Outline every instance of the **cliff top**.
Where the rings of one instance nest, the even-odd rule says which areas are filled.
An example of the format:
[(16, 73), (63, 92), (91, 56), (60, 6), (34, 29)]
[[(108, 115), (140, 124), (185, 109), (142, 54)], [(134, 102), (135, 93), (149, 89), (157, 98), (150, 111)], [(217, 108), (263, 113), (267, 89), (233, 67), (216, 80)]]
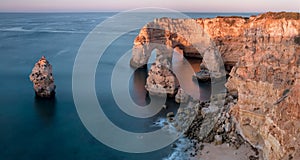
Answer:
[(258, 20), (261, 19), (267, 19), (265, 18), (272, 19), (282, 19), (284, 18), (288, 20), (299, 20), (300, 18), (300, 13), (296, 12), (269, 12), (265, 13), (258, 15), (256, 19)]
[[(251, 16), (251, 18), (254, 18), (255, 20), (268, 19), (284, 19), (284, 18), (288, 20), (300, 20), (300, 13), (298, 12), (265, 12), (267, 13), (258, 14), (260, 15), (255, 15)], [(224, 18), (241, 19), (246, 19), (246, 20), (250, 18), (250, 17), (235, 16), (218, 16), (214, 18)], [(215, 19), (213, 18), (198, 18), (201, 19)]]

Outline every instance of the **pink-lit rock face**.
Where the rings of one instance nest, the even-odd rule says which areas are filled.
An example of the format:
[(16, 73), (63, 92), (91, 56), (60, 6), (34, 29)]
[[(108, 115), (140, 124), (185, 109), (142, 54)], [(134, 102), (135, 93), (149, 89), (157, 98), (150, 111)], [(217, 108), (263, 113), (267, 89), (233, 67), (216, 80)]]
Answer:
[(169, 96), (174, 97), (177, 92), (177, 91), (179, 84), (177, 79), (174, 73), (166, 66), (158, 62), (157, 62), (153, 64), (152, 65), (148, 73), (148, 77), (146, 82), (146, 86), (145, 87), (150, 94), (153, 95), (159, 96), (163, 96), (166, 94)]
[[(300, 159), (300, 61), (300, 13), (282, 13), (267, 13), (248, 18), (234, 17), (220, 17), (209, 19), (200, 19), (194, 20), (202, 27), (206, 34), (210, 36), (223, 59), (226, 69), (233, 67), (230, 73), (230, 77), (226, 85), (229, 92), (238, 95), (238, 101), (231, 109), (231, 115), (234, 119), (239, 133), (254, 147), (262, 149), (265, 159), (275, 160), (288, 159)], [(156, 25), (168, 30), (175, 28), (183, 33), (187, 34), (195, 39), (198, 35), (194, 35), (191, 29), (186, 30), (180, 27), (182, 23), (189, 23), (193, 20), (171, 19), (164, 19), (155, 20), (143, 28), (135, 40), (131, 65), (136, 67), (146, 64), (154, 47), (151, 42), (159, 42), (166, 45), (167, 52), (159, 52), (159, 54), (171, 59), (172, 55), (171, 48), (178, 47), (183, 50), (183, 54), (192, 57), (198, 53), (189, 42), (179, 36), (158, 30), (147, 28), (147, 26)]]
[(300, 159), (300, 101), (299, 97), (300, 81), (300, 45), (298, 41), (300, 33), (300, 14), (282, 13), (270, 13), (261, 15), (257, 17), (251, 17), (243, 33), (243, 40), (244, 44), (243, 55), (230, 73), (231, 76), (226, 84), (229, 91), (238, 93), (238, 103), (231, 109), (234, 117), (239, 127), (239, 130), (243, 137), (254, 146), (263, 150), (264, 158), (272, 160), (291, 159), (289, 158)]
[(42, 58), (37, 62), (32, 70), (32, 72), (29, 77), (33, 84), (34, 89), (37, 96), (43, 98), (49, 98), (54, 97), (55, 93), (55, 89), (56, 87), (54, 83), (54, 80), (52, 70), (52, 65), (48, 62), (44, 56), (42, 56)]
[[(280, 39), (280, 37), (288, 37), (292, 38), (298, 35), (295, 40), (300, 44), (300, 38), (298, 25), (299, 13), (288, 13), (283, 12), (279, 13), (267, 13), (249, 18), (239, 17), (222, 17), (199, 19), (178, 19), (164, 18), (156, 19), (152, 22), (150, 22), (143, 27), (134, 41), (131, 63), (131, 66), (136, 67), (140, 67), (146, 64), (154, 48), (158, 50), (157, 55), (164, 55), (167, 59), (172, 59), (173, 48), (177, 47), (181, 49), (186, 57), (202, 57), (204, 53), (199, 53), (199, 50), (193, 47), (192, 43), (198, 43), (202, 41), (203, 49), (200, 47), (200, 52), (208, 48), (211, 47), (210, 40), (214, 43), (214, 45), (222, 56), (225, 66), (228, 70), (236, 64), (239, 58), (245, 54), (243, 51), (251, 46), (245, 45), (247, 38), (246, 36), (253, 36), (257, 38), (256, 40), (268, 41), (270, 38), (275, 39)], [(260, 34), (264, 34), (263, 38)], [(200, 31), (203, 34), (199, 35)]]

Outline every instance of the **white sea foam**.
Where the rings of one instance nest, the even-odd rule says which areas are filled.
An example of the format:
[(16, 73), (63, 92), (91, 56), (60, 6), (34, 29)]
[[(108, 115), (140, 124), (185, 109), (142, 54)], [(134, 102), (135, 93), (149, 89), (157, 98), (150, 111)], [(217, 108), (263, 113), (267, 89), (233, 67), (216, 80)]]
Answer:
[(69, 52), (69, 49), (65, 49), (61, 50), (58, 52), (53, 56), (54, 58), (60, 56)]
[[(173, 152), (167, 157), (162, 159), (165, 160), (190, 160), (190, 153), (193, 153), (193, 144), (191, 140), (183, 136), (177, 140), (173, 145), (174, 145)], [(156, 122), (154, 122), (153, 126), (158, 127), (163, 127), (167, 126), (168, 131), (172, 133), (177, 133), (179, 134), (176, 129), (167, 119), (163, 118), (159, 118)]]

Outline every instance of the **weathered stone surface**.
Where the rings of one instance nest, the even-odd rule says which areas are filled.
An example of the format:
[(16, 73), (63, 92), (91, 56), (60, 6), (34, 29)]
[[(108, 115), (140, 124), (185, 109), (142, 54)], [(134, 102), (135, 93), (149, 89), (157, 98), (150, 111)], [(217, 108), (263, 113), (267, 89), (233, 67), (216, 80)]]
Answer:
[[(300, 159), (300, 102), (299, 98), (300, 94), (300, 37), (300, 13), (268, 13), (248, 18), (234, 17), (220, 17), (209, 19), (188, 20), (176, 19), (178, 20), (164, 18), (156, 20), (142, 29), (135, 42), (132, 61), (131, 62), (132, 66), (140, 66), (146, 63), (153, 49), (158, 47), (150, 44), (153, 42), (158, 42), (165, 45), (158, 54), (165, 57), (169, 62), (172, 57), (172, 48), (177, 47), (181, 48), (184, 54), (188, 56), (195, 54), (200, 55), (190, 43), (195, 42), (199, 35), (195, 36), (192, 30), (180, 27), (184, 23), (193, 23), (190, 21), (195, 21), (202, 27), (204, 31), (213, 41), (216, 48), (221, 54), (227, 70), (231, 69), (230, 78), (226, 85), (229, 91), (233, 96), (226, 101), (225, 108), (234, 104), (231, 101), (238, 103), (231, 107), (231, 112), (223, 112), (220, 108), (215, 112), (210, 112), (211, 108), (201, 109), (202, 114), (198, 115), (195, 121), (187, 132), (188, 137), (195, 138), (206, 138), (203, 140), (212, 140), (216, 134), (227, 137), (223, 141), (235, 142), (240, 140), (238, 136), (233, 136), (237, 130), (243, 137), (247, 141), (253, 146), (262, 150), (264, 155), (264, 159), (280, 160), (283, 159)], [(159, 26), (170, 31), (178, 31), (191, 37), (192, 41), (188, 41), (181, 36), (172, 34), (161, 30), (152, 30), (150, 26)], [(205, 50), (206, 53), (217, 53), (212, 50), (213, 45), (209, 44), (211, 51)], [(211, 73), (212, 71), (219, 66), (207, 67)], [(216, 61), (211, 57), (206, 59)], [(238, 97), (238, 99), (230, 100)]]
[(32, 72), (29, 77), (33, 84), (34, 89), (37, 96), (43, 98), (50, 98), (54, 96), (55, 95), (55, 91), (56, 85), (55, 87), (54, 80), (52, 70), (52, 65), (48, 62), (44, 56), (42, 56), (42, 58), (37, 62), (32, 70)]
[[(144, 27), (135, 41), (131, 65), (136, 67), (146, 64), (153, 49), (158, 49), (158, 56), (163, 56), (170, 64), (172, 57), (172, 48), (179, 47), (186, 56), (190, 56), (201, 55), (206, 62), (220, 62), (213, 56), (204, 57), (207, 55), (211, 55), (218, 50), (221, 54), (227, 70), (231, 69), (230, 78), (226, 86), (233, 96), (225, 98), (225, 109), (220, 109), (218, 105), (210, 105), (202, 108), (200, 114), (192, 124), (187, 132), (188, 137), (194, 138), (202, 140), (212, 141), (215, 135), (222, 135), (229, 144), (239, 144), (240, 140), (235, 131), (237, 131), (253, 146), (257, 148), (262, 149), (265, 159), (272, 159), (276, 160), (283, 159), (300, 159), (300, 90), (300, 42), (300, 13), (283, 13), (268, 13), (248, 18), (234, 17), (219, 17), (211, 19), (185, 20), (179, 19), (175, 20), (166, 18), (158, 19)], [(200, 40), (206, 40), (204, 35), (199, 38), (199, 34), (194, 34), (192, 26), (195, 20), (202, 28), (203, 33), (213, 40), (214, 44), (208, 43), (204, 50), (196, 50), (191, 44)], [(219, 66), (205, 66), (212, 74)], [(180, 27), (184, 24), (188, 24), (189, 28)], [(201, 51), (212, 54), (203, 54)], [(231, 107), (231, 112), (226, 111)], [(236, 104), (232, 107), (232, 101)], [(179, 32), (183, 35), (174, 34)], [(187, 39), (181, 37), (190, 37)], [(238, 97), (238, 100), (232, 99)], [(178, 112), (183, 114), (186, 112)]]
[[(156, 48), (159, 52), (158, 55), (164, 54), (171, 61), (173, 52), (173, 48), (177, 47), (181, 49), (186, 57), (194, 57), (203, 58), (205, 52), (210, 52), (209, 49), (216, 49), (222, 55), (224, 63), (232, 67), (236, 63), (239, 57), (244, 53), (239, 51), (244, 49), (244, 42), (240, 40), (243, 35), (244, 27), (248, 20), (246, 18), (238, 17), (217, 17), (219, 18), (205, 19), (172, 19), (166, 18), (156, 19), (152, 22), (148, 23), (140, 32), (134, 41), (133, 52), (131, 63), (132, 66), (139, 67), (147, 63), (152, 51)], [(197, 48), (191, 44), (202, 44)]]
[(242, 41), (244, 42), (243, 56), (239, 59), (237, 64), (232, 70), (230, 74), (231, 76), (227, 84), (229, 91), (238, 93), (238, 102), (232, 109), (232, 113), (238, 126), (240, 132), (243, 137), (254, 146), (263, 150), (264, 158), (272, 160), (291, 159), (289, 158), (299, 159), (300, 147), (300, 98), (299, 100), (300, 88), (300, 46), (295, 40), (300, 34), (300, 14), (288, 13), (268, 13), (255, 17), (251, 17), (246, 24)]
[(160, 57), (167, 61), (171, 64), (172, 60), (173, 52), (174, 48), (178, 48), (182, 50), (182, 51), (185, 56), (202, 58), (208, 62), (206, 67), (214, 74), (212, 75), (220, 76), (216, 73), (223, 73), (220, 69), (223, 63), (219, 55), (218, 50), (215, 46), (209, 34), (207, 34), (205, 28), (203, 28), (198, 20), (192, 19), (181, 19), (159, 18), (161, 19), (156, 19), (152, 22), (149, 23), (142, 28), (139, 34), (135, 39), (132, 54), (132, 58), (130, 63), (132, 67), (141, 67), (147, 64), (149, 58), (153, 50), (156, 50), (156, 57)]
[[(300, 35), (294, 35), (300, 31), (297, 25), (296, 25), (299, 14), (295, 13), (268, 13), (257, 16), (253, 16), (249, 18), (239, 17), (223, 17), (199, 19), (174, 19), (166, 18), (156, 19), (143, 27), (134, 42), (131, 62), (131, 66), (136, 67), (140, 67), (146, 64), (153, 50), (157, 50), (157, 56), (162, 55), (171, 62), (173, 52), (173, 48), (177, 47), (181, 49), (186, 57), (199, 57), (210, 63), (205, 67), (211, 72), (215, 71), (220, 73), (218, 63), (225, 64), (225, 69), (229, 71), (237, 62), (239, 58), (245, 54), (244, 50), (248, 50), (253, 47), (244, 44), (249, 42), (248, 41), (246, 36), (256, 37), (252, 44), (255, 44), (257, 41), (266, 42), (273, 40), (280, 40), (280, 37), (286, 37), (293, 33), (293, 39), (290, 40), (300, 43)], [(221, 61), (211, 54), (219, 54), (223, 57)], [(263, 24), (266, 19), (275, 23)], [(200, 44), (197, 48), (191, 44)], [(286, 31), (283, 35), (279, 35), (282, 31)], [(206, 52), (208, 57), (205, 59)], [(279, 24), (282, 27), (278, 27)]]
[(216, 145), (221, 145), (223, 143), (223, 139), (221, 135), (216, 135), (214, 136), (215, 142)]
[(178, 103), (187, 103), (190, 97), (182, 88), (179, 88), (177, 93), (175, 97), (175, 101)]
[[(186, 136), (193, 140), (201, 143), (205, 142), (206, 143), (212, 143), (218, 144), (225, 143), (229, 145), (237, 148), (245, 142), (238, 133), (236, 126), (231, 116), (230, 109), (234, 104), (233, 102), (227, 103), (226, 101), (224, 105), (225, 106), (218, 104), (224, 102), (217, 102), (215, 99), (214, 101), (200, 102), (198, 108), (197, 115), (189, 128), (186, 132)], [(229, 95), (224, 99), (231, 99), (229, 100), (234, 101), (233, 97)], [(216, 136), (219, 141), (216, 142)], [(216, 107), (218, 106), (222, 106), (224, 107)], [(216, 98), (212, 98), (212, 100), (214, 99)]]
[(174, 97), (177, 92), (179, 85), (178, 81), (174, 73), (170, 70), (170, 66), (165, 63), (159, 62), (161, 61), (156, 61), (151, 67), (148, 73), (148, 77), (146, 81), (146, 85), (145, 87), (149, 94), (159, 96), (165, 96), (166, 94), (169, 96)]

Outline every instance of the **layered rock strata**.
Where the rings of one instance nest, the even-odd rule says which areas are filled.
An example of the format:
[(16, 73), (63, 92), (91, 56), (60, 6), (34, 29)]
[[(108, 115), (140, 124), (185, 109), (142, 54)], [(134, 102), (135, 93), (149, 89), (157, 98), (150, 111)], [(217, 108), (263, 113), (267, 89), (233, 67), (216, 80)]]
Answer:
[[(264, 159), (300, 159), (300, 102), (299, 98), (300, 80), (300, 13), (282, 13), (268, 13), (248, 18), (236, 17), (220, 17), (209, 19), (186, 20), (178, 19), (157, 19), (149, 25), (161, 26), (163, 28), (177, 28), (172, 30), (179, 31), (192, 37), (200, 39), (190, 29), (180, 28), (181, 24), (186, 22), (195, 21), (199, 24), (214, 43), (208, 45), (210, 49), (217, 49), (221, 55), (225, 64), (226, 69), (229, 70), (233, 67), (230, 73), (230, 77), (226, 86), (233, 97), (238, 97), (237, 103), (233, 105), (228, 113), (230, 121), (235, 122), (235, 130), (247, 141), (253, 146), (262, 150), (264, 155)], [(159, 52), (159, 54), (171, 59), (171, 49), (175, 47), (180, 47), (185, 55), (199, 54), (195, 48), (190, 45), (192, 41), (188, 41), (180, 36), (157, 30), (149, 30), (147, 27), (142, 29), (138, 37), (135, 39), (133, 57), (130, 64), (137, 67), (146, 64), (154, 47), (150, 43), (157, 41), (166, 44), (166, 54)], [(216, 105), (205, 109), (201, 109), (202, 124), (195, 124), (198, 128), (198, 134), (192, 134), (200, 139), (206, 139), (203, 137), (216, 137), (220, 142), (220, 133), (210, 136), (218, 121), (222, 114), (221, 106)], [(205, 66), (210, 72), (212, 67)]]
[(171, 64), (173, 55), (174, 48), (181, 49), (185, 57), (194, 57), (203, 58), (203, 60), (207, 62), (206, 67), (210, 72), (210, 76), (213, 77), (219, 78), (225, 75), (223, 62), (217, 46), (215, 44), (211, 37), (207, 32), (205, 28), (201, 25), (200, 21), (193, 19), (181, 19), (159, 18), (161, 19), (156, 19), (152, 22), (149, 23), (142, 28), (139, 34), (135, 39), (134, 44), (132, 51), (132, 58), (130, 62), (131, 66), (135, 68), (145, 66), (147, 63), (154, 49), (156, 52), (156, 57), (162, 57), (166, 60)]
[(299, 159), (300, 147), (300, 101), (299, 97), (300, 75), (300, 44), (298, 40), (300, 35), (300, 14), (288, 13), (270, 13), (250, 18), (251, 23), (248, 23), (245, 28), (243, 39), (245, 43), (243, 49), (244, 56), (240, 58), (237, 64), (232, 70), (230, 74), (230, 78), (227, 84), (229, 91), (238, 93), (238, 103), (232, 108), (232, 112), (241, 134), (244, 138), (254, 146), (263, 150), (265, 159)]
[[(258, 21), (264, 22), (264, 20), (269, 19), (268, 15), (273, 16), (274, 26), (268, 26), (271, 28), (280, 26), (284, 29), (289, 28), (291, 31), (299, 29), (292, 23), (293, 19), (299, 18), (297, 13), (288, 13), (282, 12), (280, 13), (268, 13), (257, 16), (245, 17), (231, 16), (233, 17), (224, 17), (192, 19), (176, 19), (164, 18), (156, 19), (142, 28), (139, 34), (135, 39), (133, 48), (132, 57), (130, 64), (134, 67), (140, 67), (146, 64), (153, 50), (157, 50), (157, 55), (162, 55), (170, 60), (172, 59), (173, 49), (177, 47), (182, 50), (184, 55), (187, 57), (193, 57), (204, 58), (205, 53), (209, 53), (209, 58), (205, 61), (209, 61), (213, 64), (218, 63), (224, 64), (226, 70), (230, 71), (232, 67), (236, 64), (239, 58), (245, 54), (244, 51), (249, 46), (245, 46), (246, 41), (245, 37), (245, 33), (250, 31), (252, 29), (263, 30), (267, 28), (264, 25), (255, 27), (252, 26)], [(214, 59), (215, 57), (211, 55), (209, 49), (216, 49), (218, 53), (212, 52), (221, 56), (223, 60)], [(214, 71), (219, 72), (220, 66), (205, 66), (212, 73), (214, 68), (219, 68)], [(285, 21), (287, 23), (280, 24), (280, 19)], [(270, 34), (269, 37), (273, 37), (275, 33), (274, 34)], [(193, 44), (199, 44), (199, 46), (193, 46)], [(296, 41), (300, 42), (300, 37)], [(201, 78), (201, 73), (197, 75)]]
[[(147, 63), (152, 51), (156, 48), (159, 52), (156, 55), (162, 55), (162, 54), (172, 60), (173, 48), (177, 47), (182, 50), (184, 55), (187, 57), (195, 57), (202, 58), (207, 49), (214, 48), (219, 52), (223, 59), (225, 65), (228, 65), (228, 69), (236, 64), (239, 57), (243, 55), (244, 43), (241, 39), (243, 39), (243, 34), (246, 24), (249, 23), (249, 18), (235, 17), (216, 17), (218, 18), (194, 19), (172, 19), (166, 18), (156, 19), (152, 22), (148, 23), (146, 26), (142, 28), (139, 34), (134, 40), (133, 53), (131, 61), (131, 65), (135, 67), (140, 67)], [(193, 44), (200, 44), (200, 46), (193, 46)]]
[(33, 83), (33, 87), (37, 96), (43, 98), (49, 98), (54, 97), (55, 93), (55, 89), (56, 87), (54, 83), (54, 80), (52, 70), (52, 65), (48, 62), (44, 56), (42, 56), (40, 60), (37, 62), (32, 70), (32, 72), (29, 77), (30, 79)]

